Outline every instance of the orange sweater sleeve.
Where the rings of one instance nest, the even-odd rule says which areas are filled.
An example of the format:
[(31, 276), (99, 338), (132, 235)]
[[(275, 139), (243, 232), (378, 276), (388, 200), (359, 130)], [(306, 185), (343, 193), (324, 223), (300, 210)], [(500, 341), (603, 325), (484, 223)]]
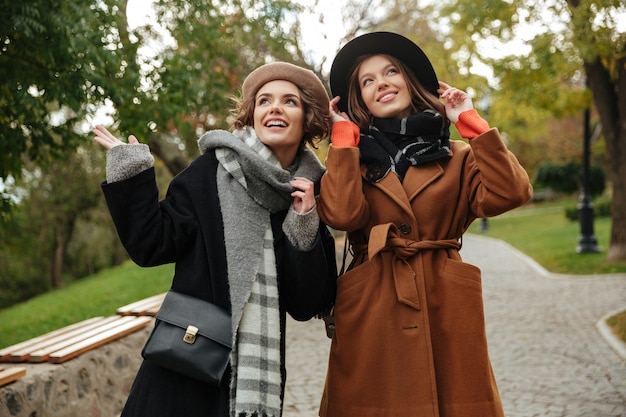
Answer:
[(332, 129), (331, 140), (332, 144), (336, 147), (357, 147), (359, 143), (360, 137), (360, 130), (357, 125), (349, 121), (338, 121), (333, 124)]
[(488, 122), (486, 121), (479, 115), (475, 109), (471, 109), (460, 113), (458, 121), (454, 124), (462, 138), (468, 139), (472, 139), (484, 133), (490, 129)]

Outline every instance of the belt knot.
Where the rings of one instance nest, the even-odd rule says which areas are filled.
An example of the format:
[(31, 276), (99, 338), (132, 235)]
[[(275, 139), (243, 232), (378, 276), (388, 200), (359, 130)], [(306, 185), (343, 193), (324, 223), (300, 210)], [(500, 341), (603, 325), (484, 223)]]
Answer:
[(382, 251), (392, 250), (394, 253), (392, 265), (392, 272), (397, 296), (399, 301), (412, 307), (418, 310), (421, 309), (416, 279), (417, 277), (408, 260), (419, 252), (425, 250), (447, 249), (449, 248), (459, 250), (461, 246), (460, 242), (456, 239), (426, 240), (415, 241), (401, 236), (396, 225), (392, 223), (387, 223), (375, 226), (371, 229), (368, 244), (368, 257), (371, 262), (375, 262), (375, 257)]

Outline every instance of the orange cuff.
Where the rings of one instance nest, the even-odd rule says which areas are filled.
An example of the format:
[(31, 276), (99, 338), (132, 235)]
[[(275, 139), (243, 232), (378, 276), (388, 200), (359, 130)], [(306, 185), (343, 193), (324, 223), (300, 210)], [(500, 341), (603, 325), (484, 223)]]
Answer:
[(462, 138), (472, 139), (484, 133), (490, 129), (488, 122), (483, 119), (474, 108), (460, 113), (458, 121), (454, 124)]
[(349, 121), (338, 121), (333, 124), (332, 129), (331, 140), (332, 144), (336, 147), (357, 147), (360, 140), (360, 130), (357, 125)]

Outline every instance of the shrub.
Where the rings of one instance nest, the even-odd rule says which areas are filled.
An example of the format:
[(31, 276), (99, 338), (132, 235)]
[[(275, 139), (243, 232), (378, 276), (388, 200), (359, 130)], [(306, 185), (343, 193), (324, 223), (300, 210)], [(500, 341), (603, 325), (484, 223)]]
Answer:
[[(611, 217), (611, 199), (605, 196), (601, 196), (593, 200), (592, 203), (594, 217)], [(566, 218), (572, 221), (579, 221), (579, 213), (578, 204), (565, 207), (565, 214)]]
[[(578, 162), (570, 162), (566, 164), (554, 164), (550, 162), (544, 162), (538, 166), (534, 184), (539, 188), (548, 187), (557, 192), (569, 194), (574, 193), (582, 189), (582, 164)], [(603, 169), (599, 166), (591, 164), (589, 172), (589, 191), (592, 196), (599, 196), (604, 192), (606, 184), (606, 175)]]

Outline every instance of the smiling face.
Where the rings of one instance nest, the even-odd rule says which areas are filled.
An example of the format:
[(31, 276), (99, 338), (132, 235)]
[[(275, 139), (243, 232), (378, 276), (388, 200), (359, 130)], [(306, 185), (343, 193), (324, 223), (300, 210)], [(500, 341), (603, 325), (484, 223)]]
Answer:
[(254, 121), (254, 129), (259, 139), (272, 150), (284, 167), (289, 166), (293, 161), (298, 150), (301, 145), (304, 133), (304, 119), (305, 115), (304, 106), (298, 87), (289, 81), (275, 80), (267, 83), (260, 88), (255, 97), (255, 104), (253, 117)]
[(365, 59), (361, 64), (358, 71), (358, 81), (360, 89), (361, 97), (368, 110), (374, 117), (400, 119), (408, 116), (412, 113), (411, 102), (411, 94), (406, 80), (396, 65), (386, 57), (381, 55), (374, 55)]

